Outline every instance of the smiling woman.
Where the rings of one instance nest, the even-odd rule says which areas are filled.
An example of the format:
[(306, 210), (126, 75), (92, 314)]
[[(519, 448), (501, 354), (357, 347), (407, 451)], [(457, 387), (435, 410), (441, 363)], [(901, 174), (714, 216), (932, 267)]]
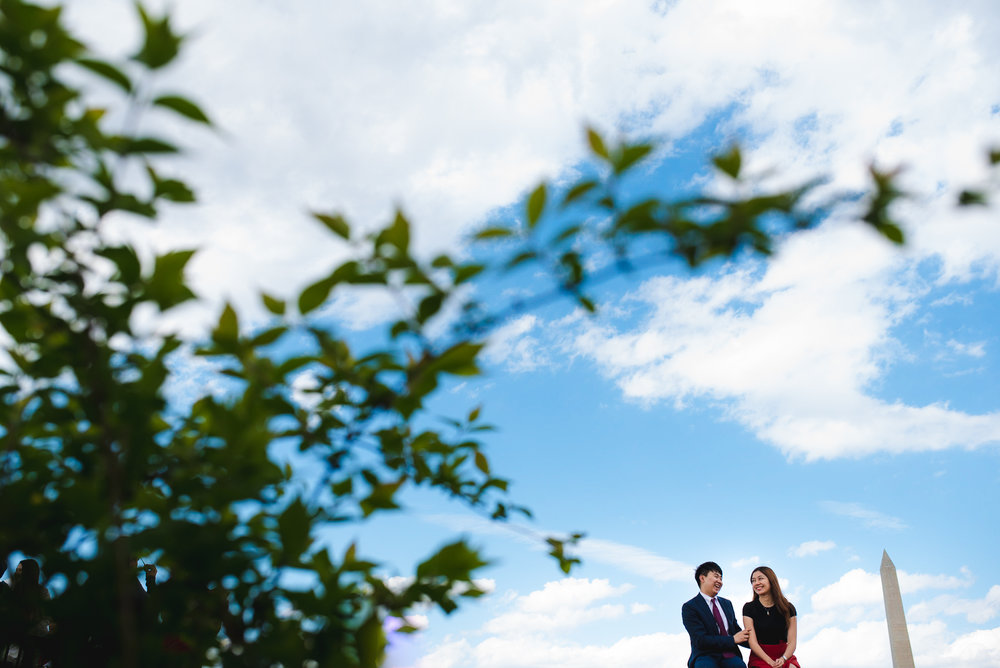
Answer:
[(751, 574), (750, 580), (753, 592), (753, 600), (744, 605), (742, 614), (745, 627), (750, 633), (749, 643), (752, 653), (747, 668), (780, 668), (786, 665), (800, 666), (798, 660), (794, 655), (797, 644), (797, 610), (784, 596), (777, 577), (773, 570), (766, 566), (758, 566)]

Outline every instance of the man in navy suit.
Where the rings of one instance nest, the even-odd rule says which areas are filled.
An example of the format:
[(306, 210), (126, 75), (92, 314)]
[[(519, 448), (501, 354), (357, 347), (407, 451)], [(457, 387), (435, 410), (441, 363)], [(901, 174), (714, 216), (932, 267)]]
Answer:
[(722, 586), (722, 568), (714, 562), (705, 562), (695, 570), (695, 578), (700, 590), (699, 594), (682, 605), (682, 620), (691, 640), (691, 653), (688, 663), (689, 668), (746, 668), (737, 644), (747, 645), (749, 632), (740, 629), (736, 619), (732, 602), (717, 595)]

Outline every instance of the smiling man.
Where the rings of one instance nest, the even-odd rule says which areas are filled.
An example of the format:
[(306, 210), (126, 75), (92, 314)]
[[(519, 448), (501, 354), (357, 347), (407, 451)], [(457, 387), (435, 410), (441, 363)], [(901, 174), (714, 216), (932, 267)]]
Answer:
[(732, 602), (717, 595), (722, 587), (722, 569), (717, 563), (709, 561), (697, 567), (694, 576), (701, 592), (682, 606), (682, 620), (691, 640), (691, 653), (688, 663), (689, 668), (746, 668), (737, 645), (747, 643), (748, 632), (741, 629), (737, 623)]

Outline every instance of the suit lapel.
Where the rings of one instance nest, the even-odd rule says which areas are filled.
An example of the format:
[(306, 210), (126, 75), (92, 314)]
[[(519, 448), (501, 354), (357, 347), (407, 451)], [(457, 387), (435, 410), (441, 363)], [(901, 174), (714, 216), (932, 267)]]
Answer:
[(717, 598), (722, 608), (724, 614), (729, 628), (731, 631), (736, 623), (734, 607), (728, 599)]
[(696, 605), (702, 613), (705, 620), (709, 625), (710, 628), (715, 629), (715, 633), (718, 635), (722, 635), (718, 628), (717, 623), (709, 605), (701, 594), (696, 595)]

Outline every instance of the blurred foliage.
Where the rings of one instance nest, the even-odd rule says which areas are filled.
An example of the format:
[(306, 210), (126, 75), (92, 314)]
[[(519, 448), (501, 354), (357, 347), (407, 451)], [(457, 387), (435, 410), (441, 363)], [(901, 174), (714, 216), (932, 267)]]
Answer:
[[(338, 214), (316, 212), (315, 220), (354, 249), (354, 255), (288, 301), (263, 293), (263, 305), (273, 317), (265, 329), (248, 328), (230, 304), (194, 352), (219, 364), (232, 389), (179, 408), (165, 399), (171, 356), (188, 346), (172, 333), (140, 334), (135, 326), (150, 310), (165, 313), (196, 298), (184, 275), (194, 251), (178, 249), (148, 257), (106, 233), (109, 216), (133, 215), (154, 225), (163, 207), (194, 202), (192, 186), (164, 172), (157, 160), (180, 150), (171, 138), (109, 128), (110, 120), (162, 113), (212, 129), (209, 115), (181, 93), (156, 90), (156, 72), (172, 64), (184, 44), (168, 20), (138, 8), (144, 38), (136, 54), (117, 63), (102, 59), (66, 31), (59, 8), (0, 0), (0, 336), (0, 557), (16, 551), (39, 558), (54, 594), (45, 611), (56, 631), (44, 640), (55, 666), (377, 666), (383, 658), (388, 617), (401, 619), (417, 605), (454, 611), (462, 598), (482, 595), (474, 579), (487, 560), (462, 539), (444, 546), (421, 562), (403, 586), (389, 587), (380, 562), (361, 556), (355, 544), (332, 549), (313, 541), (321, 526), (361, 522), (398, 508), (403, 489), (427, 486), (496, 521), (530, 513), (507, 496), (508, 481), (493, 472), (479, 437), (490, 429), (476, 409), (440, 430), (428, 428), (428, 401), (447, 377), (476, 376), (487, 331), (510, 315), (565, 295), (590, 312), (597, 308), (588, 290), (607, 277), (677, 257), (693, 268), (713, 258), (771, 252), (776, 234), (817, 224), (827, 209), (803, 205), (816, 184), (769, 192), (745, 174), (737, 146), (713, 157), (714, 167), (744, 195), (626, 201), (622, 184), (654, 149), (649, 143), (610, 143), (593, 129), (586, 134), (596, 165), (592, 175), (559, 189), (543, 184), (530, 191), (521, 220), (480, 230), (469, 249), (424, 260), (411, 250), (409, 220), (401, 213), (374, 234), (359, 234)], [(359, 352), (316, 317), (321, 307), (346, 286), (372, 286), (406, 297), (382, 344)], [(552, 276), (552, 290), (532, 300), (496, 305), (477, 303), (467, 285), (529, 265)], [(898, 193), (891, 173), (872, 171), (874, 184), (863, 219), (893, 242), (903, 238), (888, 209)], [(578, 562), (571, 549), (582, 535), (538, 536), (563, 572)], [(111, 108), (95, 107), (78, 81), (101, 80), (119, 96)], [(146, 596), (137, 585), (136, 558), (163, 567), (165, 576)], [(297, 447), (296, 466), (281, 465), (271, 450), (277, 442)], [(454, 328), (432, 337), (428, 325), (456, 314)], [(292, 586), (288, 570), (306, 576), (309, 586)], [(276, 353), (294, 336), (296, 355)]]
[(987, 150), (986, 161), (989, 171), (987, 180), (982, 184), (964, 189), (958, 194), (958, 205), (963, 207), (974, 206), (987, 206), (992, 203), (992, 199), (1000, 190), (1000, 145)]

